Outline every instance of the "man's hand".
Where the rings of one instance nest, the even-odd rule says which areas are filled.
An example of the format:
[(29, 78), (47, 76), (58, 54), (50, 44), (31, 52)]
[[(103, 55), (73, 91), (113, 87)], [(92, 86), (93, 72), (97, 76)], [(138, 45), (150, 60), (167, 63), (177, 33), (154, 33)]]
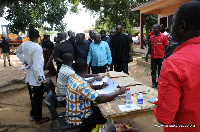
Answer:
[(145, 59), (146, 62), (148, 62), (148, 54)]
[(101, 89), (105, 88), (105, 87), (109, 85), (105, 82), (103, 82), (102, 86), (101, 84)]
[(50, 82), (47, 80), (42, 81), (41, 83), (45, 84), (49, 84)]
[(139, 132), (138, 129), (130, 127), (124, 123), (122, 124), (124, 125), (118, 124), (116, 127), (116, 132), (122, 132), (126, 131), (131, 132)]
[(119, 90), (120, 95), (125, 93), (126, 87), (125, 86), (121, 86)]
[(133, 62), (133, 59), (132, 54), (129, 59), (129, 62)]

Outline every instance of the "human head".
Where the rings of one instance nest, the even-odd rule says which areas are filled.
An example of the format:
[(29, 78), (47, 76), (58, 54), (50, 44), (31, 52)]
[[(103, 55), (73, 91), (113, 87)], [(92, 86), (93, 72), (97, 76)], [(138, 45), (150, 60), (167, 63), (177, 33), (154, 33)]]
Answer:
[(122, 26), (121, 25), (117, 25), (116, 28), (116, 34), (122, 34)]
[(79, 33), (79, 34), (77, 38), (78, 43), (80, 44), (84, 44), (85, 36), (85, 34), (83, 33)]
[(160, 28), (161, 28), (160, 24), (154, 24), (152, 28), (153, 33), (157, 35), (160, 33)]
[(47, 37), (47, 41), (50, 41), (50, 35), (47, 35), (46, 39)]
[(94, 33), (95, 35), (94, 30), (90, 30), (89, 33), (90, 38), (93, 39), (94, 39)]
[(68, 35), (64, 32), (60, 33), (57, 33), (57, 38), (59, 41), (66, 40), (67, 36)]
[(54, 42), (57, 42), (57, 36), (54, 37)]
[(99, 44), (101, 40), (101, 38), (100, 33), (95, 33), (94, 38), (94, 42), (95, 44)]
[(72, 67), (73, 61), (73, 55), (69, 53), (65, 53), (63, 56), (63, 61), (64, 65), (68, 65), (68, 66)]
[(114, 36), (116, 31), (117, 30), (113, 29), (110, 31), (110, 37)]
[(30, 40), (34, 42), (38, 42), (39, 35), (39, 31), (35, 29), (30, 29), (29, 32), (29, 36)]
[(76, 40), (77, 42), (78, 40), (78, 38), (80, 33), (77, 33), (75, 38)]
[(68, 32), (68, 36), (71, 37), (73, 33), (70, 29)]
[(105, 30), (101, 30), (100, 32), (101, 36), (101, 38), (103, 41), (106, 37), (106, 31)]
[(166, 26), (165, 30), (168, 34), (169, 32), (169, 28), (167, 27)]
[(5, 41), (5, 37), (3, 35), (2, 40)]
[(74, 65), (74, 69), (77, 74), (79, 73), (80, 74), (86, 74), (88, 70), (88, 66), (86, 60), (82, 59), (77, 59)]
[(192, 1), (187, 3), (186, 3), (179, 7), (176, 11), (173, 17), (172, 22), (172, 34), (171, 32), (172, 38), (173, 40), (179, 42), (177, 43), (182, 43), (188, 40), (189, 39), (199, 36), (200, 36), (200, 12), (200, 1)]

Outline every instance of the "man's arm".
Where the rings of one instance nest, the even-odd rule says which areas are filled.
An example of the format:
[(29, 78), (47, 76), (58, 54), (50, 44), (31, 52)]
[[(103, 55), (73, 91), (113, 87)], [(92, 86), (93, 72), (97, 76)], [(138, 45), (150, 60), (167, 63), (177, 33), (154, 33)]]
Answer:
[(150, 45), (147, 52), (146, 56), (145, 61), (148, 62), (148, 56), (151, 52), (151, 45)]
[(105, 103), (111, 101), (119, 95), (126, 93), (125, 92), (125, 87), (121, 87), (118, 91), (108, 94), (99, 94), (94, 101), (98, 103)]
[(92, 48), (91, 47), (92, 43), (89, 47), (89, 50), (87, 58), (87, 64), (89, 65), (90, 62), (92, 57)]
[(111, 51), (109, 46), (107, 42), (106, 43), (106, 50), (108, 62), (109, 67), (111, 65), (112, 61)]
[(132, 62), (133, 60), (133, 56), (132, 58), (133, 54), (132, 43), (131, 41), (129, 44), (129, 51), (130, 49), (129, 54), (130, 58), (129, 56), (129, 62)]
[(56, 47), (54, 51), (53, 57), (56, 62), (63, 63), (63, 61), (64, 60), (60, 59), (60, 51), (58, 47)]
[(23, 65), (24, 64), (25, 64), (24, 54), (23, 56), (22, 51), (22, 44), (17, 48), (16, 53), (17, 57), (19, 58)]
[(173, 121), (176, 113), (179, 109), (181, 94), (182, 96), (182, 89), (181, 91), (182, 84), (180, 83), (181, 77), (182, 79), (180, 71), (174, 63), (168, 60), (165, 60), (162, 66), (162, 67), (159, 79), (158, 80), (158, 100), (159, 101), (155, 102), (156, 107), (154, 109), (154, 114), (158, 121), (162, 123), (163, 124), (171, 124)]

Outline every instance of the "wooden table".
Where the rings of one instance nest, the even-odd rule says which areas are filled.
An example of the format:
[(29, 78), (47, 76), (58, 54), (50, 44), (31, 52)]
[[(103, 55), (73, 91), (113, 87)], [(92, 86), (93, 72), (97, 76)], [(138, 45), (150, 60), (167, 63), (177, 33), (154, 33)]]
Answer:
[[(142, 116), (149, 115), (149, 114), (153, 114), (153, 107), (154, 109), (155, 105), (147, 101), (149, 100), (149, 99), (157, 96), (157, 90), (144, 85), (141, 86), (149, 87), (147, 88), (150, 89), (150, 93), (146, 92), (143, 94), (143, 107), (142, 105), (141, 110), (134, 110), (127, 112), (123, 112), (119, 109), (118, 105), (125, 105), (125, 97), (118, 97), (114, 100), (110, 102), (99, 104), (97, 105), (99, 108), (103, 116), (108, 119), (108, 118), (112, 118), (114, 121), (118, 121), (122, 120), (129, 119)], [(135, 94), (133, 94), (131, 98), (132, 102), (133, 103), (137, 104), (137, 95)], [(137, 85), (131, 86), (131, 90), (133, 88), (140, 88), (138, 87), (142, 85)]]

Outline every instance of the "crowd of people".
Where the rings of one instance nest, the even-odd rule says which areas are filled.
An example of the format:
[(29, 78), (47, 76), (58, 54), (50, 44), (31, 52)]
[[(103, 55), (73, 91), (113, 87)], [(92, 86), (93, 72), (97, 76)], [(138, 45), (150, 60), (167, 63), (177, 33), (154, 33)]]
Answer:
[[(31, 117), (38, 123), (44, 123), (50, 119), (42, 117), (42, 103), (44, 90), (43, 85), (48, 82), (45, 78), (44, 73), (44, 69), (49, 68), (49, 74), (57, 76), (57, 96), (66, 100), (66, 115), (77, 115), (86, 119), (88, 130), (92, 130), (97, 124), (102, 124), (106, 123), (106, 119), (102, 115), (99, 109), (91, 102), (102, 103), (109, 102), (119, 95), (125, 94), (125, 87), (120, 87), (119, 90), (109, 94), (100, 94), (95, 90), (104, 88), (108, 84), (96, 85), (92, 85), (93, 81), (103, 79), (97, 74), (113, 68), (114, 71), (128, 73), (128, 63), (133, 61), (132, 54), (132, 43), (131, 38), (127, 35), (122, 33), (122, 25), (117, 25), (115, 29), (110, 31), (110, 35), (107, 39), (104, 29), (99, 33), (95, 33), (93, 29), (89, 31), (90, 38), (86, 41), (84, 33), (78, 33), (75, 35), (72, 31), (68, 31), (69, 40), (67, 40), (67, 33), (63, 32), (57, 34), (56, 43), (55, 47), (47, 35), (42, 43), (42, 47), (37, 44), (39, 33), (37, 29), (31, 29), (29, 32), (30, 41), (25, 42), (18, 47), (16, 53), (22, 63), (27, 66), (26, 81), (29, 85), (33, 86), (33, 97), (32, 108), (30, 112)], [(183, 4), (175, 13), (173, 17), (172, 33), (172, 39), (180, 44), (173, 54), (166, 59), (165, 51), (168, 45), (169, 37), (161, 33), (159, 24), (153, 25), (152, 31), (149, 36), (149, 48), (145, 59), (148, 61), (148, 55), (151, 54), (152, 87), (158, 87), (158, 101), (154, 102), (156, 106), (154, 110), (154, 114), (158, 121), (165, 125), (164, 131), (168, 132), (179, 131), (200, 131), (200, 111), (199, 104), (200, 94), (199, 90), (200, 84), (198, 77), (200, 77), (200, 69), (199, 71), (200, 59), (200, 14), (200, 1), (194, 1)], [(80, 119), (76, 117), (66, 118), (66, 122), (70, 124), (77, 125), (82, 123)], [(137, 131), (137, 129), (133, 129), (124, 124), (121, 126), (116, 126), (118, 132), (127, 131)], [(95, 77), (88, 82), (83, 79), (89, 76)], [(54, 59), (57, 65), (57, 74), (52, 62)], [(156, 72), (158, 68), (158, 81), (156, 78)], [(167, 127), (167, 125), (173, 125), (176, 127)], [(182, 125), (188, 125), (188, 127), (179, 127)], [(44, 59), (44, 65), (43, 67), (42, 52)], [(92, 74), (88, 74), (90, 70), (92, 70)], [(80, 131), (86, 131), (83, 127)]]

